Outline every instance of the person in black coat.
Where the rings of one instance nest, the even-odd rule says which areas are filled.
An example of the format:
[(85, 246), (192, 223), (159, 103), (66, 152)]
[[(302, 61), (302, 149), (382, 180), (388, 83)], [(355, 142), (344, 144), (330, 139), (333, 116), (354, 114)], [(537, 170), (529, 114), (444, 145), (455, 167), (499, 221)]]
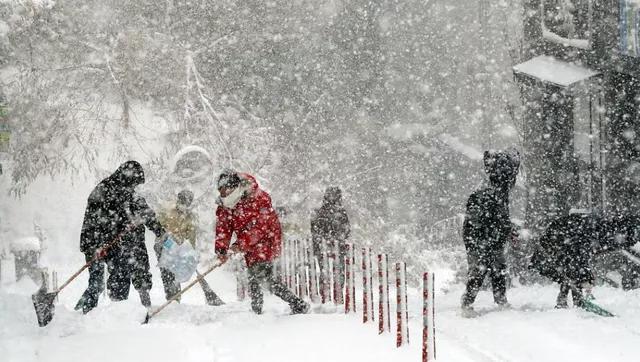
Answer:
[(100, 182), (89, 195), (80, 237), (80, 249), (88, 263), (97, 255), (98, 259), (89, 266), (89, 279), (88, 286), (74, 309), (87, 313), (97, 306), (99, 296), (104, 288), (104, 262), (106, 261), (110, 273), (107, 285), (110, 298), (114, 300), (122, 300), (128, 297), (129, 287), (132, 277), (134, 286), (139, 292), (143, 305), (150, 306), (149, 290), (152, 286), (147, 251), (144, 242), (144, 225), (151, 229), (157, 237), (162, 237), (166, 231), (156, 219), (155, 214), (148, 206), (143, 198), (135, 193), (135, 187), (145, 182), (144, 171), (137, 161), (126, 161), (113, 174)]
[(571, 214), (555, 218), (545, 230), (539, 240), (539, 244), (531, 259), (531, 268), (536, 270), (542, 275), (560, 284), (560, 290), (556, 302), (556, 308), (566, 308), (568, 295), (571, 291), (574, 306), (581, 306), (585, 290), (589, 294), (594, 281), (592, 262), (593, 256), (622, 249), (632, 246), (637, 241), (636, 230), (638, 226), (638, 218), (634, 216), (629, 216), (606, 219), (600, 215), (588, 214)]
[(497, 152), (485, 151), (484, 156), (484, 167), (489, 179), (488, 185), (477, 190), (471, 194), (467, 202), (465, 219), (463, 225), (463, 238), (467, 254), (468, 268), (468, 279), (465, 292), (462, 297), (461, 303), (463, 310), (472, 310), (472, 305), (482, 285), (486, 275), (490, 274), (494, 300), (499, 306), (507, 306), (506, 289), (506, 277), (505, 244), (511, 238), (512, 230), (509, 209), (509, 193), (515, 184), (520, 162), (518, 152)]
[(310, 223), (311, 229), (313, 253), (317, 257), (322, 272), (321, 277), (324, 272), (324, 260), (323, 256), (325, 252), (328, 257), (338, 261), (333, 264), (337, 267), (339, 278), (341, 286), (344, 282), (344, 273), (343, 262), (347, 252), (347, 248), (346, 241), (350, 234), (350, 225), (348, 215), (342, 203), (342, 193), (340, 188), (336, 187), (328, 187), (325, 192), (321, 207), (316, 210), (313, 215)]

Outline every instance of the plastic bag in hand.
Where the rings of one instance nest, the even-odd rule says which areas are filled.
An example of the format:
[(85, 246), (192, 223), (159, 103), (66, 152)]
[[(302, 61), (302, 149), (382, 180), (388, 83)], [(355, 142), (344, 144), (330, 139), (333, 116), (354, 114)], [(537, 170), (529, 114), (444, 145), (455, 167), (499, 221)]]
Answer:
[(181, 244), (176, 243), (173, 237), (169, 236), (164, 241), (162, 245), (162, 252), (159, 261), (159, 266), (170, 271), (175, 277), (176, 282), (180, 283), (188, 281), (195, 272), (198, 261), (198, 254), (193, 248), (190, 243), (186, 242)]

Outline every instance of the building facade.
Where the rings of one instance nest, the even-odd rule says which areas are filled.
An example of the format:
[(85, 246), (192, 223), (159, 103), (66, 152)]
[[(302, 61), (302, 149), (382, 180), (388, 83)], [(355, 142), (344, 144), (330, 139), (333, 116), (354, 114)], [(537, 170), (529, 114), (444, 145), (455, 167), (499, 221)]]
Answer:
[(536, 233), (544, 229), (554, 217), (575, 212), (601, 212), (607, 215), (636, 213), (640, 206), (640, 0), (525, 0), (524, 38), (527, 61), (514, 66), (514, 74), (519, 85), (524, 106), (524, 153), (527, 181), (526, 227)]

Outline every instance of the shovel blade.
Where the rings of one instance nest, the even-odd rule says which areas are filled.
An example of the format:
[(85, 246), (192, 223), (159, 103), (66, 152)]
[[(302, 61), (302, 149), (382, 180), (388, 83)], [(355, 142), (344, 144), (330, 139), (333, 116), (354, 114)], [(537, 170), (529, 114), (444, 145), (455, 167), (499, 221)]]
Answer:
[(58, 293), (54, 292), (47, 293), (40, 291), (32, 295), (32, 299), (38, 322), (39, 326), (42, 327), (46, 326), (52, 319), (54, 314), (55, 309), (54, 300)]
[(151, 314), (147, 313), (144, 320), (141, 324), (148, 324), (148, 323), (150, 319), (150, 315)]

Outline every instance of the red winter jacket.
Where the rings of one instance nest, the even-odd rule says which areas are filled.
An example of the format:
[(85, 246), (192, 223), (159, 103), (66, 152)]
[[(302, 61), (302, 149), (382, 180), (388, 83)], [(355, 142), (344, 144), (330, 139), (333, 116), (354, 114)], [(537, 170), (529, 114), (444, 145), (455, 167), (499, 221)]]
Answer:
[(279, 219), (272, 206), (271, 199), (268, 193), (260, 189), (254, 177), (248, 174), (239, 174), (241, 179), (249, 184), (249, 189), (232, 210), (219, 204), (216, 211), (216, 231), (215, 248), (217, 253), (226, 253), (233, 233), (236, 232), (236, 243), (240, 251), (244, 253), (247, 267), (259, 262), (271, 262), (280, 254), (282, 234)]

